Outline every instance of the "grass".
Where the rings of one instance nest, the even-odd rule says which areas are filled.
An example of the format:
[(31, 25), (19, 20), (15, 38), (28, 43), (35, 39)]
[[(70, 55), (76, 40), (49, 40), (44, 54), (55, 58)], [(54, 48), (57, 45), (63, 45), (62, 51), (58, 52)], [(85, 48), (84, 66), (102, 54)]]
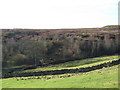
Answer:
[(27, 70), (21, 71), (24, 72), (36, 72), (40, 71), (53, 70), (68, 69), (73, 69), (77, 68), (86, 67), (92, 66), (104, 63), (116, 60), (118, 60), (118, 55), (112, 55), (114, 56), (109, 56), (99, 57), (86, 59), (74, 61), (70, 61), (65, 63), (55, 65), (51, 65), (46, 67), (42, 67), (34, 69)]
[(2, 89), (2, 79), (0, 79), (0, 90)]
[(106, 26), (102, 27), (104, 28), (116, 28), (120, 27), (120, 25), (108, 25)]
[(74, 75), (70, 77), (60, 78), (55, 78), (47, 80), (45, 79), (34, 79), (20, 80), (16, 80), (16, 78), (13, 78), (3, 79), (2, 84), (4, 89), (5, 88), (118, 88), (118, 65), (110, 67), (97, 70), (85, 73), (75, 74)]

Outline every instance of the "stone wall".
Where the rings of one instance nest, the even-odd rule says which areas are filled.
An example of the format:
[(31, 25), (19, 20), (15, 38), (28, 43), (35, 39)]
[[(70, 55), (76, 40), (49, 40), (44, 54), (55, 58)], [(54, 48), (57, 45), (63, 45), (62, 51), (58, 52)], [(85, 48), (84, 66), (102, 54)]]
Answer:
[(94, 66), (82, 68), (70, 69), (55, 70), (46, 71), (32, 72), (17, 73), (9, 73), (4, 75), (3, 78), (16, 77), (22, 77), (35, 76), (49, 75), (65, 74), (66, 73), (80, 73), (92, 71), (98, 69), (102, 69), (104, 67), (109, 67), (120, 64), (120, 59), (115, 61), (114, 61), (101, 64)]

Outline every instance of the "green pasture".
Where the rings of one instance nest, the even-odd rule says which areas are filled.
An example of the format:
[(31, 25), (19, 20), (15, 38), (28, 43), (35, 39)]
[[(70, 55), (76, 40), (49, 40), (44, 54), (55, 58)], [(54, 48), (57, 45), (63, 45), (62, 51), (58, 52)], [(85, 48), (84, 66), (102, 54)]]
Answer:
[[(118, 88), (118, 65), (110, 67), (97, 70), (85, 73), (78, 74), (74, 74), (74, 75), (70, 77), (60, 78), (59, 77), (57, 78), (47, 79), (49, 80), (45, 79), (32, 79), (16, 80), (18, 79), (14, 77), (14, 78), (3, 79), (2, 82), (3, 88)], [(45, 76), (48, 77), (50, 76)], [(27, 78), (29, 77), (24, 77)], [(60, 76), (59, 74), (58, 76)]]
[(60, 64), (52, 65), (46, 67), (42, 67), (34, 69), (27, 70), (21, 71), (24, 72), (35, 72), (40, 71), (53, 70), (68, 69), (73, 69), (77, 68), (86, 67), (92, 66), (104, 63), (116, 60), (118, 60), (118, 55), (114, 55), (112, 56), (106, 56), (93, 58), (83, 59), (81, 60), (71, 61), (64, 63)]

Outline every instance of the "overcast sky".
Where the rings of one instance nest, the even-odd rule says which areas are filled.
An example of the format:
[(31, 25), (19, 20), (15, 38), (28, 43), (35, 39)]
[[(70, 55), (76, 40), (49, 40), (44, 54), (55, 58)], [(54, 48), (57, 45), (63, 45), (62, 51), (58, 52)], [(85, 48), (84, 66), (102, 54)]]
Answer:
[(0, 28), (37, 28), (41, 29), (58, 28), (80, 28), (97, 27), (101, 27), (107, 25), (113, 25), (118, 24), (118, 1), (120, 0), (0, 0)]

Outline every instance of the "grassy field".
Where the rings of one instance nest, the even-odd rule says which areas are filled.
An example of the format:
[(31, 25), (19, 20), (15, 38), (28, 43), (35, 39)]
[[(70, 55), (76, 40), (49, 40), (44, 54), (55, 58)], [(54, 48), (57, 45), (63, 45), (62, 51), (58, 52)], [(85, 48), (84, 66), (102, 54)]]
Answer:
[(112, 56), (106, 56), (93, 58), (83, 59), (81, 60), (71, 61), (64, 63), (60, 64), (52, 65), (46, 67), (42, 67), (34, 69), (26, 70), (21, 72), (35, 72), (40, 71), (53, 70), (68, 69), (73, 69), (77, 68), (86, 67), (92, 66), (104, 63), (116, 60), (118, 60), (118, 55), (114, 55)]
[(60, 78), (55, 78), (47, 80), (45, 79), (32, 79), (22, 80), (18, 80), (15, 78), (2, 79), (4, 80), (2, 82), (3, 88), (118, 88), (118, 65), (115, 66), (106, 68), (105, 68), (89, 72), (85, 73), (75, 74), (74, 75), (70, 77)]

